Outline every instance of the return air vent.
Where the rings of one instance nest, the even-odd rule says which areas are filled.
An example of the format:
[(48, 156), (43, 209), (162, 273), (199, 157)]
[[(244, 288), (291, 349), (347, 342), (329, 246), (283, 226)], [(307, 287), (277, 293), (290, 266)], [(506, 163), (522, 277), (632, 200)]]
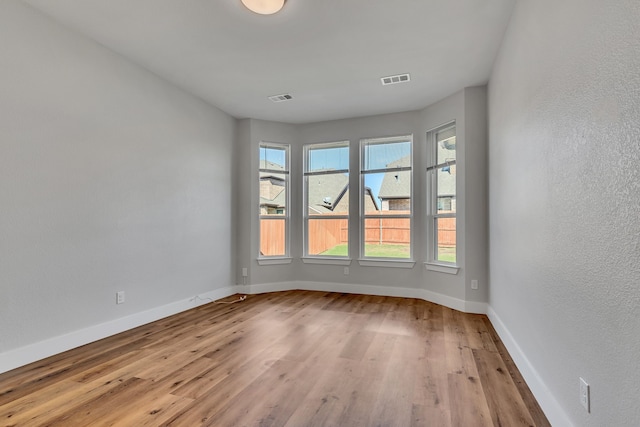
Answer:
[(400, 75), (396, 75), (384, 77), (381, 78), (382, 84), (383, 85), (388, 85), (393, 84), (402, 83), (410, 81), (410, 75), (408, 74), (398, 74)]
[(288, 94), (282, 94), (278, 95), (275, 95), (267, 97), (273, 102), (282, 102), (291, 100), (293, 98), (292, 95)]

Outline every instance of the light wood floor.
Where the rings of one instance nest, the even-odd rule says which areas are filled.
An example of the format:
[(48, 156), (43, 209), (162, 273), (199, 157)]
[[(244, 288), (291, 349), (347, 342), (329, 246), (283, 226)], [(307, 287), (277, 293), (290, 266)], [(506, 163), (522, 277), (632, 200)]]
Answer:
[(245, 301), (233, 304), (208, 304), (0, 375), (0, 425), (5, 426), (285, 426), (465, 426), (550, 426), (485, 315), (465, 314), (421, 300), (318, 292), (292, 291), (249, 296)]

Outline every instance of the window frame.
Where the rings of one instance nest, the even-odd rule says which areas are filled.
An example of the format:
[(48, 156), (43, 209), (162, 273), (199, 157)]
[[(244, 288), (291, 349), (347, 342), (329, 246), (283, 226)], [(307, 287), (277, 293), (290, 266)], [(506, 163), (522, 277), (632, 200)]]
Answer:
[[(426, 268), (430, 270), (453, 274), (457, 274), (459, 267), (459, 244), (458, 231), (459, 225), (457, 211), (457, 202), (455, 212), (438, 213), (438, 204), (437, 171), (444, 167), (448, 167), (457, 166), (458, 147), (456, 121), (452, 121), (428, 131), (426, 135), (427, 147), (426, 185), (427, 189), (427, 219), (426, 223), (427, 229), (427, 257)], [(456, 222), (456, 262), (451, 262), (438, 259), (438, 235), (437, 224), (438, 220), (445, 218), (454, 218)], [(445, 161), (438, 163), (437, 153), (438, 141), (438, 134), (452, 129), (456, 138), (456, 159)], [(458, 199), (459, 189), (458, 173), (456, 171), (455, 190), (455, 198)]]
[[(291, 182), (291, 145), (283, 143), (260, 141), (258, 149), (258, 224), (258, 260), (259, 264), (272, 264), (287, 263), (291, 262), (291, 246), (290, 242), (291, 230)], [(284, 184), (285, 198), (285, 205), (284, 214), (262, 214), (261, 210), (260, 195), (261, 173), (271, 173), (285, 176)], [(284, 243), (285, 249), (284, 254), (272, 255), (263, 255), (261, 252), (262, 243), (261, 239), (262, 233), (262, 219), (271, 220), (280, 220), (284, 221)], [(260, 168), (260, 150), (263, 148), (272, 148), (285, 151), (284, 170)]]
[[(346, 256), (338, 255), (309, 254), (309, 219), (327, 220), (330, 218), (319, 218), (309, 215), (308, 187), (309, 177), (344, 173), (348, 176), (347, 186), (349, 186), (350, 178), (351, 149), (349, 140), (326, 142), (304, 144), (303, 147), (303, 249), (303, 262), (308, 263), (335, 263), (341, 265), (348, 265), (350, 262), (350, 256), (352, 249), (350, 242), (347, 243), (348, 251)], [(310, 154), (312, 150), (326, 148), (338, 148), (345, 147), (348, 149), (348, 156), (347, 169), (339, 169), (327, 171), (309, 171)], [(351, 225), (350, 211), (343, 215), (332, 215), (330, 219), (347, 219), (347, 229), (350, 230)]]
[[(360, 182), (359, 189), (359, 256), (358, 260), (360, 265), (365, 266), (377, 266), (407, 268), (411, 268), (415, 265), (414, 256), (414, 219), (413, 221), (415, 197), (414, 196), (414, 179), (413, 168), (414, 134), (401, 135), (386, 137), (373, 137), (360, 139), (359, 166), (359, 178)], [(411, 178), (410, 187), (410, 214), (389, 214), (367, 215), (365, 203), (365, 177), (370, 174), (381, 173), (403, 172), (408, 171)], [(373, 218), (404, 218), (409, 219), (409, 233), (410, 237), (408, 258), (380, 257), (365, 256), (366, 236), (366, 220)], [(409, 166), (403, 166), (388, 168), (384, 168), (365, 170), (364, 166), (365, 162), (365, 147), (373, 142), (380, 144), (398, 142), (410, 142), (409, 162)]]

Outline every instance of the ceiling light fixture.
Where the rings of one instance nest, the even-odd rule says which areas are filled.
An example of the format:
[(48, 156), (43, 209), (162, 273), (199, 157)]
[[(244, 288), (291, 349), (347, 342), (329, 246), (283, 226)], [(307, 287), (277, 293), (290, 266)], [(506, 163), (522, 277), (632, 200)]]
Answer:
[(244, 6), (250, 10), (256, 13), (264, 15), (268, 15), (276, 13), (281, 10), (287, 0), (241, 0)]

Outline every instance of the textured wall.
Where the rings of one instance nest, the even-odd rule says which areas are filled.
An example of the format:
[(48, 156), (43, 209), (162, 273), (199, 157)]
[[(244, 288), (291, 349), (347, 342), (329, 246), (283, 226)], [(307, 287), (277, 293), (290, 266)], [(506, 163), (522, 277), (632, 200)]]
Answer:
[[(235, 120), (96, 44), (66, 29), (22, 3), (7, 0), (0, 4), (0, 353), (181, 300), (232, 284), (231, 191), (231, 164)], [(115, 291), (126, 291), (126, 304), (115, 305)]]
[[(490, 303), (573, 424), (580, 426), (640, 426), (640, 370), (637, 365), (640, 354), (640, 3), (636, 0), (581, 0), (555, 1), (519, 1), (504, 40), (489, 84), (490, 146)], [(578, 402), (578, 376), (584, 377), (591, 384), (592, 410), (588, 415)]]

